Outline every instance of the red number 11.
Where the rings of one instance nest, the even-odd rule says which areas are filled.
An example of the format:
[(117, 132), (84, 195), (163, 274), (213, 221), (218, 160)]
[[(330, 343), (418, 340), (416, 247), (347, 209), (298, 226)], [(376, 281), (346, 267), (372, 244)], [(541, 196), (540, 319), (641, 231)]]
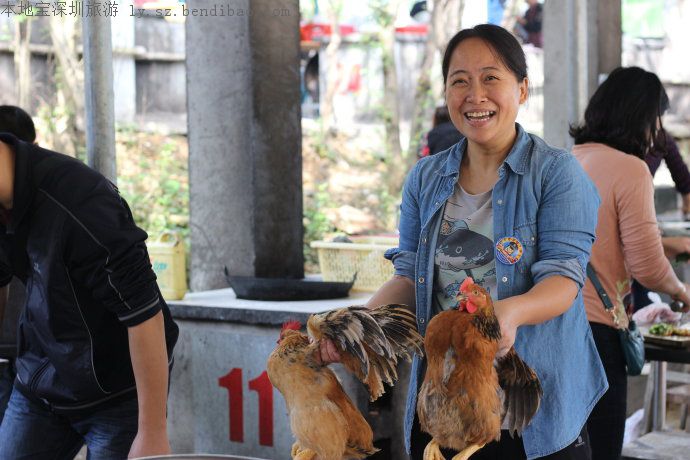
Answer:
[[(243, 399), (242, 368), (234, 368), (226, 375), (218, 379), (218, 385), (228, 390), (229, 410), (229, 439), (234, 442), (244, 442), (243, 409)], [(273, 388), (265, 370), (260, 376), (248, 382), (248, 386), (251, 391), (256, 391), (258, 395), (259, 417), (259, 445), (273, 446)]]

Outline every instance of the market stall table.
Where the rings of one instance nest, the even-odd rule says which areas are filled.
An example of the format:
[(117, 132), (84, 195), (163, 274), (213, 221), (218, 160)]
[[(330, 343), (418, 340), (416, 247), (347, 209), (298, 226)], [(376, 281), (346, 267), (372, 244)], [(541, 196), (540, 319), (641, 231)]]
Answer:
[(622, 459), (637, 460), (643, 459), (650, 460), (680, 460), (687, 459), (690, 446), (690, 434), (679, 431), (667, 431), (665, 426), (666, 408), (666, 379), (667, 363), (671, 362), (676, 363), (690, 364), (690, 348), (674, 348), (646, 343), (645, 345), (645, 359), (651, 362), (651, 376), (653, 380), (652, 411), (652, 431), (642, 436), (636, 440), (624, 446)]
[(665, 429), (666, 404), (666, 374), (668, 362), (690, 364), (690, 349), (686, 348), (674, 348), (646, 343), (645, 346), (645, 359), (651, 362), (651, 373), (653, 381), (652, 412), (652, 431), (659, 431)]

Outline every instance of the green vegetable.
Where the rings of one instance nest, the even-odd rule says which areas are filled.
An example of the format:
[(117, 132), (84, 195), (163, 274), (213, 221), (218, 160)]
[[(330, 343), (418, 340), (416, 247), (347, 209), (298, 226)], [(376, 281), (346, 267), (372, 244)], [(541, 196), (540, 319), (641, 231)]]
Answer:
[(649, 333), (653, 335), (666, 336), (670, 336), (673, 332), (673, 326), (666, 323), (658, 323), (653, 325), (649, 329)]

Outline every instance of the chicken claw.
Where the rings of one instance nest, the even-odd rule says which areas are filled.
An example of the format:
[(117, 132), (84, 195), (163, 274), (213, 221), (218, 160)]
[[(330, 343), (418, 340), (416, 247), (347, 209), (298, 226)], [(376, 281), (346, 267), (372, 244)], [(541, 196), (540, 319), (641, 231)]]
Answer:
[(423, 460), (445, 460), (445, 458), (442, 454), (438, 442), (433, 439), (427, 444), (425, 450), (424, 448)]
[[(299, 450), (294, 460), (316, 460), (317, 458), (317, 453), (314, 451), (310, 449), (306, 449), (302, 450)], [(294, 444), (293, 447), (294, 449)]]
[(294, 459), (300, 453), (302, 449), (298, 442), (294, 442), (291, 449), (291, 458)]
[(454, 456), (451, 460), (468, 460), (473, 454), (479, 450), (484, 447), (484, 444), (479, 445), (475, 444), (465, 448), (461, 452)]

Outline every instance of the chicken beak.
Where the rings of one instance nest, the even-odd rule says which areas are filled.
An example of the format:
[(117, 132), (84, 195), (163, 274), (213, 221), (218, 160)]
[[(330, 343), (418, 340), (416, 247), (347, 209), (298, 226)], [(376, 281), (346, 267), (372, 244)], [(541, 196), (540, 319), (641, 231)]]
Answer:
[(468, 299), (466, 295), (462, 293), (459, 293), (456, 295), (456, 299), (458, 302), (457, 310), (462, 311), (465, 307), (467, 300)]

